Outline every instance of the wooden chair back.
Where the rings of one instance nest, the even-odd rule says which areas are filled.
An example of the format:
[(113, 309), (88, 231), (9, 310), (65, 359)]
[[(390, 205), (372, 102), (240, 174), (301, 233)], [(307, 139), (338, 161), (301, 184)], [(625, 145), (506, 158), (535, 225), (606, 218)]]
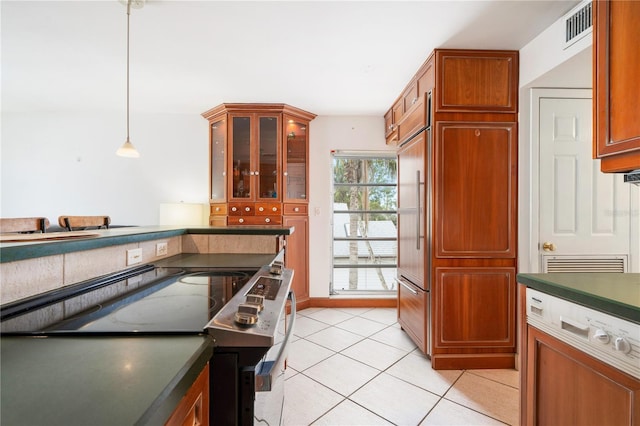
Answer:
[(0, 233), (45, 233), (50, 224), (49, 220), (44, 217), (30, 217), (28, 218), (0, 218)]
[(93, 229), (108, 229), (111, 222), (110, 216), (59, 216), (58, 221), (59, 225), (69, 231)]

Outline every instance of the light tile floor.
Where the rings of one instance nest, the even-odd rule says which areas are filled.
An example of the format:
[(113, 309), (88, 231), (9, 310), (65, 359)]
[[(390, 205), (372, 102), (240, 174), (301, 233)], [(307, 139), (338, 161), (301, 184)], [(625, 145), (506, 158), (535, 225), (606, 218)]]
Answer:
[(514, 370), (432, 370), (428, 359), (417, 348), (401, 329), (396, 320), (396, 308), (310, 308), (298, 312), (294, 331), (295, 337), (290, 348), (285, 393), (284, 426), (335, 425), (518, 425), (519, 373)]

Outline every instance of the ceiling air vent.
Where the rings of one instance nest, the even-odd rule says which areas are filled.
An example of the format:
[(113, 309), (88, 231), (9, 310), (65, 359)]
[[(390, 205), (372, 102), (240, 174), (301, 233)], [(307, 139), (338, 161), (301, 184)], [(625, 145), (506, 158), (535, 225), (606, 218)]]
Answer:
[(568, 13), (564, 18), (565, 24), (565, 28), (564, 49), (565, 49), (592, 32), (592, 4), (591, 0), (586, 2), (582, 2)]

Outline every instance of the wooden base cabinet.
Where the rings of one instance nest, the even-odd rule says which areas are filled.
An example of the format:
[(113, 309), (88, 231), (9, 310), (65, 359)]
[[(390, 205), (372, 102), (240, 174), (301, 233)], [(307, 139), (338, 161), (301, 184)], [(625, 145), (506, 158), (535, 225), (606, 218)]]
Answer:
[(209, 424), (209, 364), (207, 364), (174, 411), (165, 425), (168, 426), (201, 426)]
[(288, 268), (294, 270), (294, 274), (291, 288), (295, 294), (298, 310), (308, 307), (309, 297), (308, 274), (308, 256), (302, 256), (301, 253), (308, 253), (308, 248), (309, 220), (305, 214), (300, 216), (284, 216), (284, 226), (291, 226), (295, 227), (295, 232), (286, 238), (285, 265)]
[(625, 425), (640, 426), (640, 381), (590, 356), (531, 326), (527, 326), (526, 349), (526, 370), (520, 373), (525, 375), (521, 413), (521, 424), (529, 426), (538, 425), (560, 426), (569, 425), (618, 426)]

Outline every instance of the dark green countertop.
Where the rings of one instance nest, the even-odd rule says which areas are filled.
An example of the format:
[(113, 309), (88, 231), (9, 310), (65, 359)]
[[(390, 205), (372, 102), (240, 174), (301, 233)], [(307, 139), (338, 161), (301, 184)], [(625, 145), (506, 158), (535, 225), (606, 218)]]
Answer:
[(99, 234), (98, 236), (80, 239), (21, 242), (0, 243), (0, 263), (54, 255), (94, 249), (111, 246), (172, 237), (187, 234), (248, 235), (290, 235), (294, 232), (295, 228), (291, 226), (237, 226), (215, 227), (183, 227), (161, 226), (127, 227), (90, 231)]
[(640, 273), (544, 273), (530, 274), (517, 274), (518, 282), (545, 293), (553, 295), (633, 322), (640, 323)]
[(192, 336), (100, 337), (1, 337), (0, 342), (0, 359), (2, 374), (0, 393), (0, 416), (3, 425), (109, 425), (164, 424), (212, 355), (212, 343), (208, 336)]

